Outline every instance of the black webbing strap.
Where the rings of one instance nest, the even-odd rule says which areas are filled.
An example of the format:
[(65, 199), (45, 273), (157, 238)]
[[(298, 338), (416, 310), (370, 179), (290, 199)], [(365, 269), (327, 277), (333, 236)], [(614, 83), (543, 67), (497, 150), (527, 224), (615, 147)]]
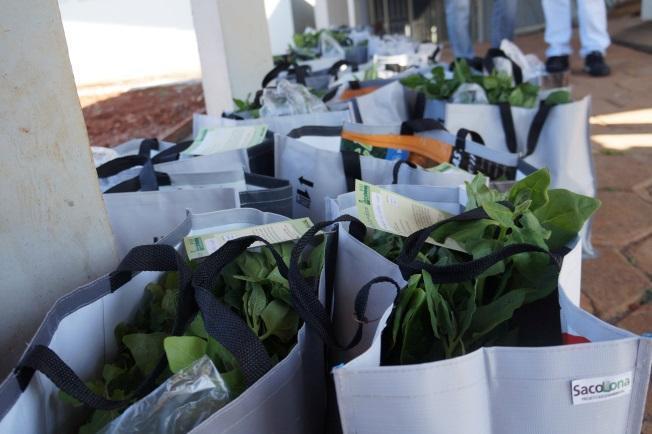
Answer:
[[(139, 175), (138, 176), (122, 182), (114, 186), (103, 192), (104, 194), (111, 193), (123, 193), (128, 192), (147, 191), (142, 189)], [(158, 187), (171, 185), (171, 180), (169, 175), (165, 173), (159, 172), (155, 172), (157, 186), (156, 190), (158, 190)]]
[(166, 162), (175, 161), (179, 159), (181, 153), (186, 150), (192, 145), (193, 141), (190, 140), (188, 141), (181, 142), (172, 146), (171, 147), (160, 152), (151, 158), (152, 164), (157, 164)]
[(418, 166), (414, 163), (407, 160), (397, 160), (395, 164), (394, 164), (392, 176), (392, 184), (396, 185), (397, 183), (398, 185), (398, 179), (400, 170), (403, 165), (406, 165), (414, 169)]
[(159, 150), (160, 144), (157, 138), (149, 138), (141, 141), (139, 148), (138, 154), (143, 156), (149, 158), (152, 150)]
[(430, 273), (434, 283), (452, 283), (472, 280), (497, 263), (514, 255), (522, 253), (544, 253), (551, 257), (559, 267), (560, 264), (558, 258), (543, 248), (528, 244), (515, 244), (506, 246), (502, 249), (480, 258), (467, 262), (442, 266), (433, 265), (416, 260), (417, 255), (433, 231), (445, 224), (451, 222), (473, 221), (489, 217), (482, 208), (475, 208), (432, 225), (416, 232), (406, 238), (403, 248), (396, 262), (401, 270), (403, 277), (407, 280), (411, 275), (419, 273), (424, 269)]
[(527, 152), (525, 156), (526, 157), (534, 153), (537, 147), (540, 136), (544, 126), (545, 122), (549, 115), (551, 110), (555, 106), (546, 104), (542, 100), (534, 117), (532, 123), (528, 132), (527, 143)]
[(347, 192), (355, 191), (355, 180), (357, 179), (362, 180), (360, 156), (357, 152), (351, 151), (342, 150), (340, 151), (342, 158), (343, 168), (345, 176)]
[(456, 135), (455, 148), (459, 149), (464, 151), (466, 147), (466, 140), (469, 135), (472, 141), (482, 145), (486, 145), (484, 141), (480, 134), (475, 131), (472, 131), (465, 128), (460, 128)]
[(503, 102), (498, 104), (501, 120), (502, 125), (508, 150), (512, 153), (517, 153), (518, 148), (514, 122), (511, 110), (511, 105), (507, 102)]
[(292, 63), (286, 62), (281, 62), (274, 66), (264, 77), (262, 81), (261, 86), (263, 89), (267, 87), (267, 85), (277, 77), (281, 72), (289, 69), (292, 65)]
[(152, 162), (149, 158), (144, 164), (138, 176), (141, 191), (154, 191), (158, 190), (158, 186), (157, 179)]
[(99, 178), (105, 178), (113, 176), (125, 170), (138, 166), (143, 166), (150, 158), (140, 155), (128, 155), (113, 159), (101, 165), (96, 168), (97, 174)]
[(511, 63), (512, 67), (512, 73), (515, 84), (519, 85), (523, 83), (523, 75), (521, 67), (512, 59), (506, 55), (504, 51), (498, 48), (490, 48), (487, 53), (483, 60), (483, 65), (487, 72), (491, 74), (495, 68), (494, 61), (495, 58), (502, 58), (506, 59)]
[(330, 101), (336, 96), (339, 89), (341, 85), (336, 85), (328, 90), (326, 94), (322, 97), (322, 102), (326, 103)]
[[(129, 398), (122, 400), (110, 400), (95, 394), (55, 352), (43, 345), (36, 345), (26, 355), (16, 369), (16, 374), (22, 389), (26, 389), (35, 371), (40, 371), (64, 392), (91, 408), (103, 410), (113, 410), (122, 408), (151, 392), (156, 386), (158, 379), (167, 367), (167, 357), (163, 354), (152, 371), (147, 374)], [(172, 336), (182, 334), (197, 308), (190, 292), (191, 270), (172, 246), (161, 244), (134, 247), (126, 256), (115, 271), (110, 275), (111, 291), (112, 293), (132, 278), (134, 272), (145, 271), (179, 271), (179, 294), (176, 317), (171, 332)]]
[(328, 69), (328, 74), (336, 78), (337, 79), (339, 71), (342, 66), (346, 66), (350, 68), (353, 72), (357, 72), (358, 71), (358, 67), (357, 63), (345, 60), (340, 60), (336, 62)]
[(393, 284), (396, 290), (396, 298), (399, 295), (401, 288), (396, 281), (389, 277), (383, 276), (379, 276), (366, 283), (359, 291), (355, 298), (354, 311), (354, 317), (358, 325), (355, 333), (349, 344), (343, 350), (347, 350), (356, 346), (361, 341), (364, 325), (368, 323), (376, 321), (379, 319), (368, 319), (366, 316), (366, 310), (370, 291), (373, 286), (380, 283), (388, 283)]
[(338, 343), (335, 337), (333, 326), (330, 315), (318, 298), (318, 290), (319, 278), (307, 278), (302, 275), (300, 268), (300, 259), (307, 246), (312, 244), (318, 232), (338, 222), (350, 222), (349, 230), (352, 236), (359, 240), (363, 240), (366, 232), (366, 226), (356, 218), (349, 215), (343, 215), (334, 220), (317, 223), (299, 239), (292, 250), (289, 268), (289, 279), (290, 295), (295, 309), (301, 318), (316, 331), (325, 344), (332, 348), (345, 349), (355, 346), (358, 342), (352, 342), (342, 345)]
[(432, 119), (411, 119), (413, 120), (404, 121), (401, 125), (400, 131), (400, 135), (412, 135), (417, 134), (423, 132), (435, 130), (441, 130), (446, 131), (446, 129), (442, 123), (436, 120)]
[(245, 381), (246, 386), (250, 386), (271, 369), (273, 365), (272, 361), (264, 346), (258, 337), (249, 327), (243, 319), (229, 307), (217, 299), (213, 291), (224, 268), (238, 257), (255, 242), (262, 242), (269, 249), (276, 261), (277, 266), (281, 275), (287, 278), (288, 274), (288, 269), (282, 258), (278, 253), (267, 241), (260, 237), (253, 235), (229, 241), (205, 259), (193, 273), (192, 282), (195, 298), (203, 318), (205, 327), (208, 334), (227, 349), (237, 360)]
[(421, 119), (424, 117), (426, 104), (426, 95), (422, 92), (417, 92), (411, 117), (413, 119)]
[(287, 135), (288, 137), (297, 139), (306, 136), (329, 137), (335, 137), (340, 136), (342, 131), (342, 127), (338, 126), (304, 126), (293, 129)]

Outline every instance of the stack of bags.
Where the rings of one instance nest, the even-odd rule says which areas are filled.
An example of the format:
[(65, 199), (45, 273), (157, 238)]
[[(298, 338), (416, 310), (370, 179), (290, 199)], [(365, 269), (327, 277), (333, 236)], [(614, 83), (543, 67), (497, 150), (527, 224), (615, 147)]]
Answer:
[[(579, 307), (582, 255), (591, 254), (590, 220), (597, 208), (588, 133), (589, 100), (573, 101), (568, 90), (542, 89), (522, 57), (492, 52), (482, 73), (459, 63), (450, 71), (435, 64), (401, 71), (393, 77), (368, 81), (355, 77), (339, 82), (330, 75), (326, 103), (298, 63), (283, 62), (265, 78), (255, 105), (238, 100), (238, 110), (221, 117), (196, 114), (190, 140), (177, 144), (142, 138), (95, 155), (100, 183), (122, 261), (116, 271), (71, 292), (52, 307), (14, 372), (0, 387), (0, 432), (5, 433), (351, 433), (513, 434), (532, 433), (640, 433), (652, 360), (652, 341), (604, 323)], [(349, 31), (350, 45), (381, 49), (374, 38)], [(409, 41), (385, 39), (385, 56)], [(334, 56), (327, 68), (339, 74), (347, 59)], [(301, 55), (307, 56), (311, 36), (303, 35)], [(341, 37), (334, 33), (321, 33), (321, 40)]]

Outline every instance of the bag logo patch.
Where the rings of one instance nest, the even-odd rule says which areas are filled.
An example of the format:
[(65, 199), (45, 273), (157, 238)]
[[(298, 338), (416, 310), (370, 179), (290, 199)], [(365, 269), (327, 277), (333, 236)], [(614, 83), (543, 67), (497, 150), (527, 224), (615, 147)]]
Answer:
[(625, 373), (609, 377), (600, 377), (575, 380), (571, 382), (571, 389), (573, 405), (587, 404), (610, 399), (630, 394), (633, 381), (633, 372), (631, 371)]

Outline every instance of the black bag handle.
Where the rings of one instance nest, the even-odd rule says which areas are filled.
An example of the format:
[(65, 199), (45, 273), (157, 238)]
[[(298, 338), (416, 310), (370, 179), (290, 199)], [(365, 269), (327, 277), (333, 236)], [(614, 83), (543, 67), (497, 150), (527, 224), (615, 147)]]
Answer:
[(286, 61), (282, 61), (273, 67), (264, 77), (262, 81), (261, 86), (263, 89), (267, 87), (268, 84), (272, 81), (283, 71), (287, 71), (293, 64)]
[(336, 79), (337, 79), (339, 72), (339, 71), (342, 66), (346, 66), (350, 68), (353, 72), (357, 72), (358, 70), (358, 65), (357, 63), (345, 60), (340, 60), (336, 62), (328, 69), (328, 74), (332, 76)]
[(255, 242), (261, 242), (269, 249), (276, 261), (279, 271), (283, 277), (288, 277), (288, 269), (281, 256), (271, 244), (259, 236), (251, 235), (228, 241), (216, 251), (207, 257), (193, 273), (192, 282), (195, 298), (199, 307), (207, 333), (232, 353), (238, 362), (247, 386), (251, 385), (271, 369), (273, 364), (269, 355), (257, 335), (253, 333), (244, 320), (228, 307), (216, 298), (212, 291), (216, 284), (220, 275), (225, 267), (233, 261)]
[(535, 152), (537, 147), (540, 136), (545, 123), (554, 105), (546, 104), (545, 101), (541, 101), (537, 112), (534, 117), (528, 133), (527, 142), (527, 152), (525, 158)]
[(398, 178), (401, 167), (405, 166), (406, 165), (414, 169), (418, 166), (414, 163), (407, 160), (397, 160), (395, 164), (394, 163), (392, 178), (392, 184), (394, 185), (398, 184)]
[(355, 299), (354, 308), (354, 317), (358, 325), (358, 326), (354, 335), (350, 342), (343, 350), (347, 350), (356, 346), (361, 341), (364, 325), (370, 322), (376, 321), (378, 319), (368, 319), (366, 316), (366, 310), (370, 291), (374, 285), (381, 283), (390, 283), (396, 288), (396, 298), (399, 295), (401, 288), (395, 280), (389, 277), (383, 276), (379, 276), (366, 283), (358, 292)]
[(494, 61), (495, 58), (502, 58), (506, 59), (511, 63), (512, 67), (512, 71), (515, 84), (519, 85), (523, 83), (523, 76), (522, 69), (514, 60), (507, 56), (505, 52), (498, 48), (490, 48), (487, 53), (483, 60), (483, 65), (488, 73), (492, 73), (495, 68)]
[(405, 241), (402, 251), (397, 259), (397, 263), (406, 281), (412, 275), (425, 270), (431, 274), (434, 283), (449, 283), (462, 282), (474, 279), (495, 264), (503, 260), (520, 253), (543, 253), (549, 256), (560, 266), (558, 259), (547, 250), (532, 244), (515, 244), (507, 246), (500, 250), (480, 258), (463, 263), (441, 266), (426, 263), (416, 260), (417, 255), (426, 242), (432, 232), (444, 224), (455, 221), (459, 222), (478, 220), (489, 217), (482, 208), (475, 208), (437, 223), (411, 234)]
[(404, 121), (401, 125), (400, 131), (400, 135), (412, 135), (423, 132), (435, 130), (441, 130), (446, 131), (445, 126), (440, 122), (435, 119), (415, 119)]
[[(161, 357), (155, 367), (143, 380), (129, 398), (122, 400), (110, 400), (95, 394), (55, 352), (43, 345), (35, 345), (20, 362), (16, 370), (16, 375), (22, 391), (26, 389), (34, 373), (40, 371), (64, 392), (91, 408), (102, 410), (114, 410), (128, 406), (136, 399), (142, 398), (153, 390), (159, 377), (167, 367), (167, 360), (164, 353)], [(172, 335), (182, 334), (196, 309), (190, 290), (191, 270), (174, 248), (164, 243), (134, 247), (126, 256), (114, 272), (109, 275), (111, 292), (115, 291), (132, 278), (133, 273), (141, 271), (178, 271), (180, 286), (177, 314), (172, 329)]]
[(343, 215), (333, 220), (317, 223), (300, 238), (295, 245), (291, 254), (288, 279), (291, 298), (295, 309), (308, 325), (316, 331), (325, 344), (332, 348), (348, 349), (358, 344), (355, 340), (347, 344), (341, 344), (336, 341), (331, 319), (318, 297), (318, 288), (319, 278), (307, 279), (301, 273), (299, 263), (302, 254), (306, 247), (314, 242), (318, 232), (336, 223), (343, 222), (350, 222), (349, 230), (352, 236), (359, 240), (363, 240), (366, 232), (366, 227), (361, 221), (349, 215)]
[(466, 139), (470, 136), (472, 141), (482, 145), (486, 145), (484, 141), (480, 134), (475, 131), (469, 130), (465, 128), (460, 128), (456, 135), (455, 148), (459, 150), (464, 151), (466, 147)]
[(138, 155), (141, 155), (147, 158), (149, 158), (152, 150), (159, 150), (160, 146), (158, 139), (154, 138), (146, 138), (141, 141), (139, 148)]
[(150, 191), (158, 190), (158, 187), (171, 185), (171, 179), (169, 175), (165, 173), (161, 172), (155, 172), (156, 182), (156, 188), (153, 190), (147, 190), (143, 189), (140, 178), (139, 176), (132, 178), (115, 185), (107, 190), (103, 192), (104, 194), (111, 193), (123, 193), (127, 192)]
[(345, 176), (347, 192), (355, 191), (355, 180), (357, 179), (362, 180), (360, 154), (353, 151), (341, 150), (340, 153), (342, 158), (343, 168)]
[(512, 153), (517, 153), (518, 149), (515, 127), (511, 110), (511, 105), (507, 102), (500, 102), (498, 106), (502, 125), (508, 150)]
[(312, 126), (308, 125), (292, 129), (287, 135), (288, 137), (297, 139), (306, 136), (331, 137), (336, 137), (341, 135), (342, 131), (342, 126)]
[(193, 140), (186, 141), (180, 142), (158, 153), (158, 154), (151, 158), (153, 164), (157, 164), (166, 162), (175, 161), (179, 159), (181, 153), (189, 148), (192, 144)]

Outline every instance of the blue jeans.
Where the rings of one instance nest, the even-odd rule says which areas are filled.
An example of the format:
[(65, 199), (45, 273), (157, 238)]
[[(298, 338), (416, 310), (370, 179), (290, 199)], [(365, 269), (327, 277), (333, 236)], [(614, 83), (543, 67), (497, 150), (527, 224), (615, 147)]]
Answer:
[[(455, 58), (473, 58), (475, 55), (473, 44), (470, 34), (470, 0), (445, 0), (445, 9), (449, 40), (451, 44)], [(491, 23), (491, 41), (492, 47), (499, 47), (500, 43), (503, 39), (513, 39), (515, 25), (517, 5), (518, 0), (494, 0)]]

